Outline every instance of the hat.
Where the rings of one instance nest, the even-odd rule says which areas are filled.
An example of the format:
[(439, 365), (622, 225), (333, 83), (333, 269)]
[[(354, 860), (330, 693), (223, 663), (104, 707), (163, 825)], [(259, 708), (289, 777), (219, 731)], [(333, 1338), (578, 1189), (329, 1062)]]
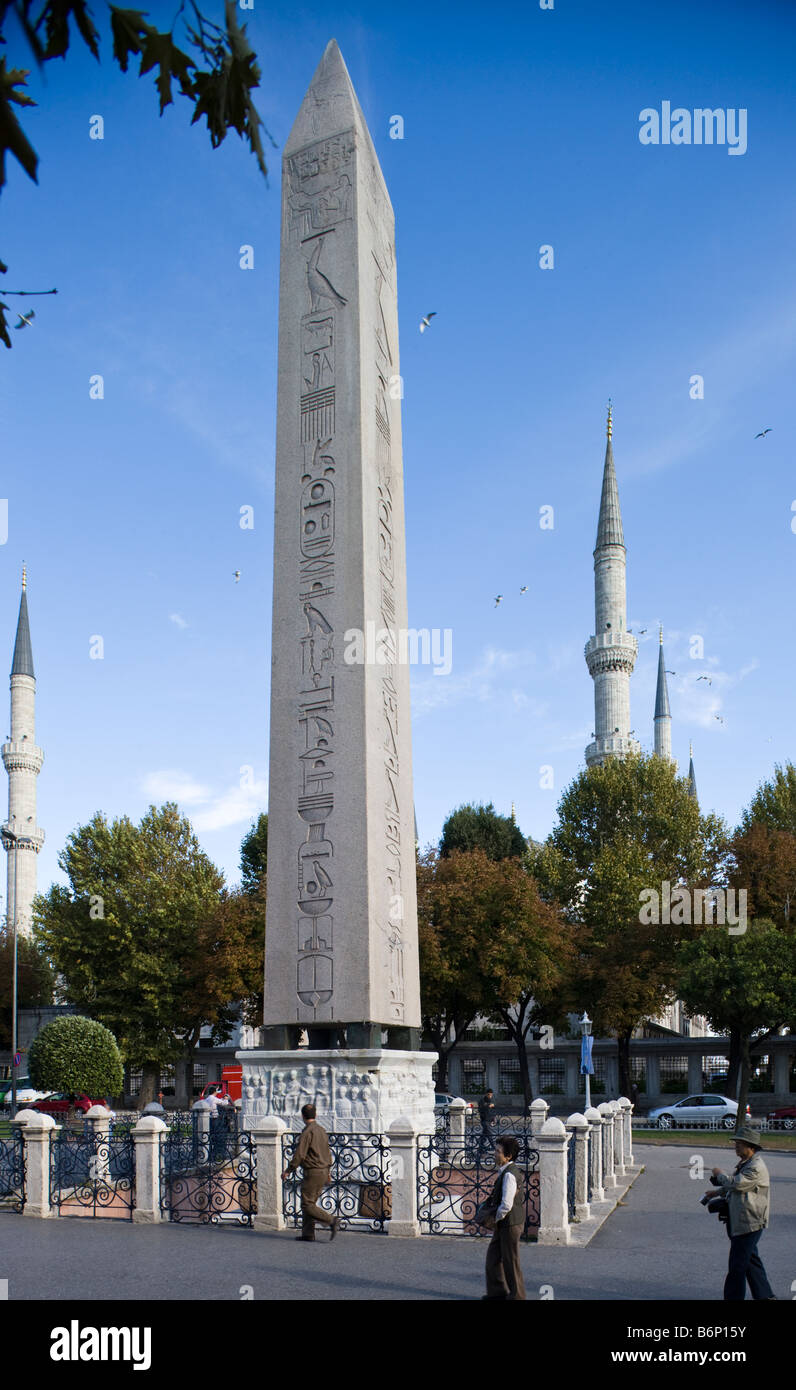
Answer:
[(762, 1149), (761, 1135), (758, 1131), (749, 1126), (744, 1126), (735, 1132), (733, 1138), (737, 1141), (739, 1140), (757, 1149)]

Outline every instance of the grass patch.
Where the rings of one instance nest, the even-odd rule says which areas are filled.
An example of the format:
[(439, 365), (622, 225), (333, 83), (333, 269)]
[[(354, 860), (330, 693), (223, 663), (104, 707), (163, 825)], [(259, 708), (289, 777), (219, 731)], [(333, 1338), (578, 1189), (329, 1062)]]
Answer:
[[(733, 1137), (730, 1131), (695, 1130), (643, 1131), (633, 1130), (633, 1149), (645, 1145), (664, 1146), (668, 1145), (687, 1146), (697, 1143), (702, 1147), (719, 1148), (733, 1153)], [(796, 1152), (796, 1133), (782, 1132), (774, 1132), (761, 1135), (764, 1151), (775, 1152)]]

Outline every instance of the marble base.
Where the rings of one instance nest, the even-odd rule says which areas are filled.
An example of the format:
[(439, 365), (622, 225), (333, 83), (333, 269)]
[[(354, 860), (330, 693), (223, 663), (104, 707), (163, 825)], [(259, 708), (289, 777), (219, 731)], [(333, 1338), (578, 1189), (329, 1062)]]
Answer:
[(395, 1049), (357, 1049), (325, 1050), (301, 1049), (280, 1051), (247, 1050), (236, 1052), (236, 1060), (242, 1063), (242, 1116), (244, 1128), (254, 1130), (264, 1116), (279, 1116), (291, 1131), (302, 1129), (301, 1107), (309, 1102), (316, 1105), (318, 1122), (332, 1133), (386, 1133), (393, 1121), (404, 1116), (415, 1122), (423, 1133), (435, 1132), (433, 1065), (437, 1058), (434, 1052), (407, 1051)]

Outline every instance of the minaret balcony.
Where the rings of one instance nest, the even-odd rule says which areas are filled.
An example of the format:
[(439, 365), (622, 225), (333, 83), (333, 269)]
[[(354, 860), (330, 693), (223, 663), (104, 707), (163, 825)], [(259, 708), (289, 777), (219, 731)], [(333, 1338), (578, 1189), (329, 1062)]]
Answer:
[(588, 745), (585, 751), (585, 760), (588, 767), (601, 764), (609, 758), (621, 758), (641, 753), (641, 744), (632, 737), (615, 734), (600, 737)]
[(7, 821), (0, 826), (0, 837), (6, 850), (10, 851), (14, 846), (14, 841), (6, 838), (9, 833), (17, 835), (20, 841), (18, 848), (23, 851), (31, 850), (38, 854), (45, 840), (45, 833), (35, 826), (27, 830), (21, 829)]
[(630, 674), (634, 667), (638, 652), (638, 643), (634, 635), (625, 629), (610, 629), (590, 638), (585, 647), (584, 654), (591, 677), (603, 672), (620, 671)]
[(18, 771), (27, 771), (39, 775), (44, 759), (43, 750), (28, 739), (6, 741), (0, 750), (2, 757), (3, 764), (7, 772)]

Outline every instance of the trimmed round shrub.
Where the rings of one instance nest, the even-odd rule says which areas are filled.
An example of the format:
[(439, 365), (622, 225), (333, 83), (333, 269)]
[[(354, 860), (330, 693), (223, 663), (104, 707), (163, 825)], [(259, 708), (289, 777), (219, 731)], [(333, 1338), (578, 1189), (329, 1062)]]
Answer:
[(121, 1094), (123, 1079), (122, 1060), (114, 1035), (99, 1022), (77, 1015), (67, 1015), (46, 1025), (31, 1044), (28, 1055), (29, 1073), (32, 1085), (39, 1089), (74, 1093), (83, 1092), (93, 1099)]

